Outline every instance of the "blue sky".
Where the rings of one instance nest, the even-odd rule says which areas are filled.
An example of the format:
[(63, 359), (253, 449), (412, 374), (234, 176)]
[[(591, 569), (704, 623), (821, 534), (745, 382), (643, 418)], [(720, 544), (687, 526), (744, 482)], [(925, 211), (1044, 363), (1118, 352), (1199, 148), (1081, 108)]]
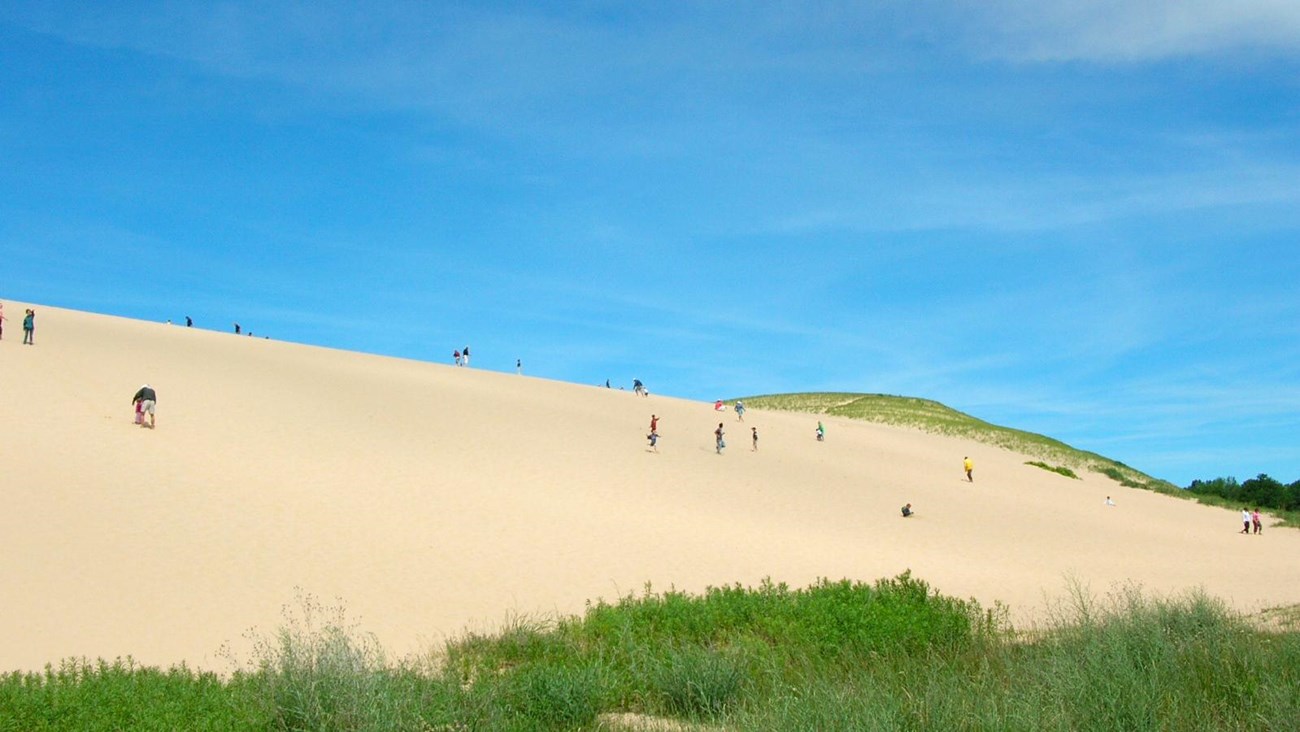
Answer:
[(914, 0), (872, 3), (23, 3), (0, 3), (0, 297), (154, 320), (195, 318), (197, 326), (228, 330), (233, 322), (278, 339), (442, 362), (468, 342), (480, 367), (510, 370), (518, 357), (532, 375), (590, 384), (642, 378), (654, 392), (701, 399), (810, 389), (879, 392), (932, 398), (990, 421), (1048, 434), (1181, 484), (1218, 475), (1300, 477), (1300, 3), (1276, 0), (1035, 2)]

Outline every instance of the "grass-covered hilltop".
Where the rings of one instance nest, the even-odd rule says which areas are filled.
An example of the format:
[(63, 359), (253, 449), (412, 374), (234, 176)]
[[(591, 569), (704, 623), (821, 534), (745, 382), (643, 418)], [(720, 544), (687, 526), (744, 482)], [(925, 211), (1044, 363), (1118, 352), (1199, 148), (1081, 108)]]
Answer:
[(1086, 470), (1107, 476), (1127, 487), (1138, 487), (1165, 493), (1177, 493), (1180, 489), (1173, 484), (1150, 476), (1122, 463), (1091, 452), (1080, 450), (1060, 441), (1043, 435), (993, 424), (934, 401), (920, 398), (879, 394), (835, 393), (822, 392), (763, 395), (738, 398), (751, 408), (821, 414), (919, 429), (932, 433), (965, 438), (1028, 455), (1076, 471)]
[(1078, 477), (1079, 472), (1087, 471), (1103, 475), (1126, 487), (1139, 488), (1198, 501), (1210, 505), (1237, 508), (1244, 504), (1265, 507), (1280, 520), (1279, 526), (1300, 526), (1300, 483), (1284, 486), (1263, 475), (1254, 480), (1265, 484), (1252, 494), (1248, 480), (1244, 491), (1232, 478), (1193, 482), (1186, 490), (1165, 480), (1155, 478), (1125, 464), (1092, 452), (1081, 450), (1048, 436), (993, 424), (931, 400), (892, 395), (828, 392), (811, 392), (740, 397), (729, 402), (742, 401), (750, 408), (821, 414), (918, 429), (932, 433), (964, 438), (1040, 458), (1026, 463), (1069, 477)]

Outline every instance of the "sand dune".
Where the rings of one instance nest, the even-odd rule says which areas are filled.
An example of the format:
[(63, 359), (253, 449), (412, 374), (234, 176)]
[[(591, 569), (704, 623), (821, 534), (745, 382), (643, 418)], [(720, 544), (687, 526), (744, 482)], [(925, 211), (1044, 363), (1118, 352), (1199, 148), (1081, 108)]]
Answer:
[[(726, 412), (730, 448), (714, 455), (711, 434), (719, 419), (710, 404), (299, 345), (39, 306), (35, 347), (23, 346), (15, 318), (27, 305), (10, 302), (0, 361), (7, 388), (0, 408), (4, 601), (0, 608), (0, 669), (33, 669), (68, 656), (111, 657), (128, 654), (145, 663), (224, 669), (223, 644), (242, 650), (247, 630), (271, 631), (299, 589), (347, 607), (350, 616), (396, 654), (418, 653), (467, 628), (491, 629), (511, 614), (575, 613), (589, 600), (654, 587), (699, 590), (709, 585), (772, 579), (802, 586), (821, 576), (870, 580), (909, 569), (947, 593), (1009, 603), (1018, 622), (1027, 622), (1075, 576), (1100, 592), (1128, 579), (1164, 593), (1199, 585), (1243, 609), (1300, 601), (1300, 531), (1271, 529), (1259, 537), (1240, 536), (1235, 513), (1118, 486), (1100, 475), (1074, 481), (1024, 464), (1024, 456), (966, 441), (885, 426), (827, 418), (828, 441), (813, 440), (814, 417), (750, 410), (743, 425)], [(159, 390), (158, 430), (134, 427), (129, 397), (146, 381)], [(660, 454), (649, 453), (644, 439), (651, 412), (660, 415)], [(960, 469), (964, 454), (976, 460), (976, 483), (966, 483)], [(761, 451), (749, 451), (748, 426), (761, 428)], [(897, 510), (907, 500), (919, 515), (903, 521)]]

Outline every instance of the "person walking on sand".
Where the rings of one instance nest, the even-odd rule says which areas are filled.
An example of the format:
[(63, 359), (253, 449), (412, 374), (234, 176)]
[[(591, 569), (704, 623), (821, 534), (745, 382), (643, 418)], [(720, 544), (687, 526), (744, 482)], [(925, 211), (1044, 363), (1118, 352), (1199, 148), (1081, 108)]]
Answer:
[(26, 310), (23, 322), (24, 339), (22, 344), (30, 345), (34, 345), (34, 310), (30, 308)]
[(233, 324), (234, 328), (234, 334), (239, 335), (241, 334), (241, 325), (237, 322)]
[(723, 423), (720, 423), (715, 431), (715, 450), (717, 454), (722, 454), (722, 451), (725, 447), (724, 435), (725, 435)]
[(3, 303), (0, 303), (0, 339), (2, 339), (3, 333), (3, 324), (6, 319), (3, 312)]
[(454, 364), (458, 367), (462, 366), (462, 356), (460, 351), (461, 350), (457, 349), (453, 351)]
[(1239, 533), (1249, 534), (1251, 527), (1251, 515), (1249, 511), (1246, 507), (1242, 507), (1243, 530)]
[(470, 349), (468, 345), (462, 349), (462, 360), (463, 366), (468, 367), (470, 366)]
[(758, 449), (759, 435), (756, 427), (752, 427), (752, 451), (757, 451)]
[(156, 409), (156, 392), (150, 385), (144, 384), (135, 394), (132, 399), (133, 404), (138, 404), (138, 408), (141, 413), (149, 415), (149, 425), (144, 425), (141, 419), (141, 426), (146, 426), (151, 429), (155, 429)]
[(743, 402), (738, 400), (734, 405), (734, 409), (737, 415), (739, 421), (743, 422), (744, 420), (745, 406)]
[(1256, 507), (1253, 511), (1251, 516), (1253, 531), (1253, 533), (1257, 535), (1262, 533), (1262, 519), (1258, 508)]
[(187, 315), (185, 318), (187, 328), (193, 326), (193, 321), (191, 317)]
[(816, 437), (817, 441), (824, 442), (825, 434), (825, 429), (823, 423), (820, 421), (818, 421), (816, 429)]
[(516, 371), (517, 375), (522, 375), (522, 363), (521, 359), (517, 359), (516, 366)]
[(650, 432), (657, 432), (657, 426), (658, 420), (657, 415), (653, 414), (650, 421)]
[(964, 459), (963, 466), (968, 482), (973, 482), (973, 462), (968, 455)]

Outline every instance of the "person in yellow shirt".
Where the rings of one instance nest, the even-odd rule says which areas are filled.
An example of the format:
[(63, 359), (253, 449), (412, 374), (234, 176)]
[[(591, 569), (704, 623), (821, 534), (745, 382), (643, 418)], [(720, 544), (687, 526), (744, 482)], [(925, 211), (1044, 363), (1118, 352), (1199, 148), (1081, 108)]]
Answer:
[(973, 463), (970, 457), (968, 456), (964, 458), (964, 470), (969, 482), (973, 482)]

